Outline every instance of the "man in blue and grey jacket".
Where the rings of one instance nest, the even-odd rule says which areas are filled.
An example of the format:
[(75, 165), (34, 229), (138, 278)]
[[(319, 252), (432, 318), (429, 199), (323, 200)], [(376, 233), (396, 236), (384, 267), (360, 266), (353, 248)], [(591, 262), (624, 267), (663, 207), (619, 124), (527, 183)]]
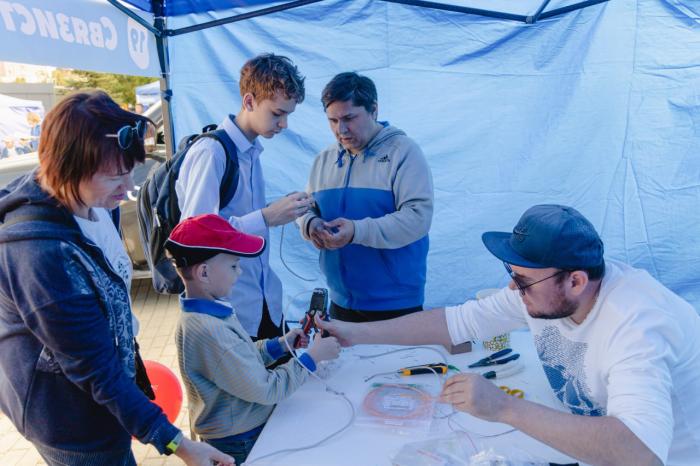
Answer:
[(329, 123), (337, 141), (317, 156), (312, 168), (307, 189), (316, 201), (316, 208), (298, 220), (304, 238), (311, 241), (321, 252), (321, 266), (329, 285), (331, 297), (331, 316), (336, 319), (351, 321), (369, 321), (386, 319), (422, 310), (426, 273), (426, 261), (429, 245), (428, 233), (433, 214), (433, 189), (431, 172), (419, 146), (402, 131), (384, 122), (377, 121), (378, 108), (376, 87), (370, 78), (349, 72), (336, 75), (323, 89), (322, 100)]

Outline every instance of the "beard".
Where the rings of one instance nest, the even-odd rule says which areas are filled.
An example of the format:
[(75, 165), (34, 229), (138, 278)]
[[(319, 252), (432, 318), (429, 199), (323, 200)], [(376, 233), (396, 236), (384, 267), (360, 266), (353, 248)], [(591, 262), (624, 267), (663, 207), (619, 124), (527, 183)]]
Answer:
[(547, 311), (539, 311), (529, 312), (530, 316), (534, 318), (551, 320), (569, 317), (575, 313), (579, 305), (578, 301), (571, 300), (566, 298), (561, 288), (559, 288), (557, 295), (552, 298), (547, 306)]

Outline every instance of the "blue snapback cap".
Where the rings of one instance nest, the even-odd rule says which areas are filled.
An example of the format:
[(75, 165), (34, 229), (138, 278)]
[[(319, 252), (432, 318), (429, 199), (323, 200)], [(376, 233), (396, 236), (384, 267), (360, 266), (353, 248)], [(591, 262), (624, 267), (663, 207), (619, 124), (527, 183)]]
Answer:
[(602, 241), (592, 224), (579, 212), (571, 206), (549, 205), (534, 205), (524, 213), (511, 233), (505, 232), (485, 232), (482, 236), (482, 240), (487, 249), (500, 260), (513, 265), (529, 268), (555, 268), (572, 270), (596, 267), (602, 264), (604, 249)]

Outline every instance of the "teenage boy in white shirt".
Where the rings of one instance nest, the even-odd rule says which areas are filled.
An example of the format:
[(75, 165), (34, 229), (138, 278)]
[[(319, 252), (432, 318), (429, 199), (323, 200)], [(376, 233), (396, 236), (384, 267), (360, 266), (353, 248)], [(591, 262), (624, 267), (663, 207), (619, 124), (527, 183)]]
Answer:
[[(219, 206), (219, 190), (226, 167), (226, 155), (222, 144), (210, 138), (202, 138), (191, 147), (183, 162), (176, 188), (182, 219), (206, 213), (218, 214), (229, 221), (232, 226), (245, 233), (262, 236), (269, 241), (269, 227), (287, 224), (307, 212), (313, 201), (305, 192), (294, 192), (266, 207), (265, 186), (260, 158), (263, 149), (257, 137), (271, 138), (286, 128), (288, 117), (305, 98), (304, 81), (297, 68), (288, 58), (272, 54), (262, 54), (248, 61), (241, 69), (240, 86), (242, 105), (238, 114), (228, 116), (219, 127), (225, 130), (236, 146), (239, 168), (238, 184), (233, 199), (225, 206)], [(243, 327), (254, 339), (282, 336), (282, 286), (278, 276), (269, 268), (269, 249), (257, 258), (243, 258), (241, 262), (243, 273), (236, 286), (236, 293), (229, 293), (229, 299)]]

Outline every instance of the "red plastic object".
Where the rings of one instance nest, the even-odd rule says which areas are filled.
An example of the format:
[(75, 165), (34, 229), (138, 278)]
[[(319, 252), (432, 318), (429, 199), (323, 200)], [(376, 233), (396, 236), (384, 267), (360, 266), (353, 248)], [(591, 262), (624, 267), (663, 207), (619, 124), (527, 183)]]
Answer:
[(162, 409), (171, 423), (174, 423), (179, 413), (183, 399), (183, 392), (179, 382), (176, 376), (169, 368), (162, 364), (154, 361), (145, 360), (144, 365), (156, 397), (153, 401), (156, 404)]

